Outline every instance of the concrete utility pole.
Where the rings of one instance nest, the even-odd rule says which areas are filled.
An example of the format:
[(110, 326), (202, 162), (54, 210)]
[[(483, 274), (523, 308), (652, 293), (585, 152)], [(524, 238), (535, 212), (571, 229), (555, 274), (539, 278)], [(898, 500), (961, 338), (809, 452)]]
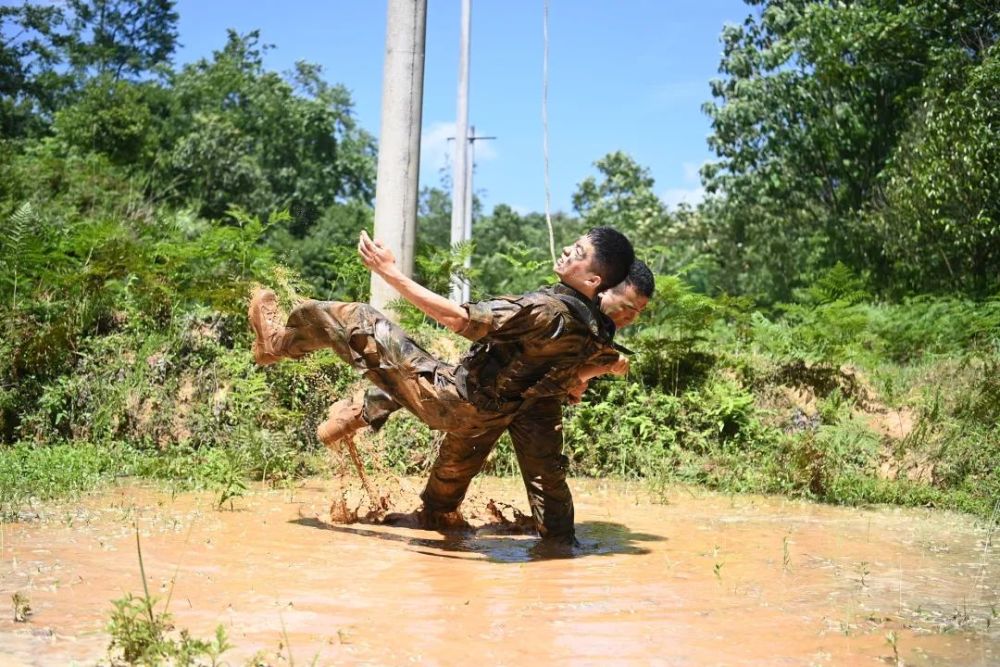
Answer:
[[(467, 161), (465, 175), (465, 201), (463, 209), (463, 240), (467, 242), (472, 240), (473, 187), (473, 174), (475, 162), (474, 158), (475, 152), (474, 146), (475, 134), (475, 127), (470, 125), (470, 130), (466, 144), (466, 155)], [(468, 280), (461, 280), (461, 303), (470, 302), (470, 285)], [(464, 260), (464, 267), (468, 270), (471, 266), (471, 255), (467, 255)]]
[[(383, 71), (382, 108), (377, 174), (374, 236), (393, 251), (402, 270), (412, 276), (413, 268), (418, 194), (427, 0), (388, 0), (385, 58)], [(371, 284), (371, 304), (381, 310), (399, 295), (374, 273)]]
[[(465, 201), (464, 240), (468, 241), (472, 240), (473, 202), (473, 176), (475, 164), (475, 141), (494, 140), (496, 136), (476, 136), (475, 127), (471, 125), (467, 143), (467, 160), (465, 180)], [(470, 286), (468, 281), (462, 281), (462, 302), (468, 302), (470, 298)], [(471, 267), (471, 255), (465, 258), (464, 265), (467, 270)]]
[[(475, 162), (475, 142), (485, 140), (495, 140), (497, 136), (478, 136), (475, 132), (475, 127), (471, 126), (467, 140), (466, 167), (464, 179), (465, 189), (463, 232), (462, 240), (472, 241), (473, 206), (473, 181)], [(470, 300), (470, 286), (468, 281), (454, 281), (462, 287), (461, 304)], [(464, 267), (467, 269), (471, 267), (471, 255), (464, 258)], [(454, 141), (456, 137), (449, 137), (447, 141)]]
[[(468, 146), (465, 140), (468, 136), (468, 105), (471, 16), (471, 0), (461, 0), (461, 22), (456, 125), (455, 134), (455, 156), (452, 183), (452, 210), (450, 239), (452, 246), (464, 240), (466, 214), (465, 209), (469, 198), (466, 192), (468, 179), (467, 168)], [(462, 281), (453, 278), (450, 296), (451, 300), (461, 303), (463, 296)]]

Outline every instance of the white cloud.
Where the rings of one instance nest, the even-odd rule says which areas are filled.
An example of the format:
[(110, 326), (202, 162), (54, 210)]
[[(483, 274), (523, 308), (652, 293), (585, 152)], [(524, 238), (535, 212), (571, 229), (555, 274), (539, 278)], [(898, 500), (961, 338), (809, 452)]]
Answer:
[(701, 186), (687, 189), (683, 188), (671, 188), (664, 191), (660, 196), (663, 201), (668, 207), (675, 208), (682, 203), (688, 204), (693, 207), (700, 203), (704, 199), (705, 193), (705, 189)]
[[(436, 122), (423, 129), (421, 143), (421, 173), (429, 175), (446, 167), (450, 172), (454, 157), (454, 141), (449, 139), (455, 137), (455, 122)], [(495, 159), (497, 154), (490, 141), (481, 141), (475, 143), (475, 161), (479, 163)], [(487, 133), (477, 129), (477, 135), (483, 135)]]
[(703, 163), (684, 162), (682, 166), (684, 182), (687, 184), (700, 183), (700, 169), (707, 161), (701, 162)]
[(705, 198), (705, 190), (700, 181), (700, 169), (705, 162), (698, 163), (694, 162), (683, 162), (682, 167), (681, 187), (668, 188), (661, 193), (660, 198), (668, 207), (677, 207), (681, 202), (694, 207)]

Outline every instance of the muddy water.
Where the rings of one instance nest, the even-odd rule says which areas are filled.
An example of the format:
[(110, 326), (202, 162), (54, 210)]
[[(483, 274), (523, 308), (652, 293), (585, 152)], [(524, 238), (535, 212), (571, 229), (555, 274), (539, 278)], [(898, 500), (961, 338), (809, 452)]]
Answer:
[[(336, 482), (313, 481), (292, 490), (256, 490), (219, 512), (208, 494), (174, 496), (127, 485), (73, 504), (46, 506), (3, 528), (0, 577), (0, 665), (50, 665), (107, 663), (105, 627), (113, 599), (142, 590), (135, 545), (135, 522), (139, 527), (151, 593), (169, 601), (175, 625), (207, 638), (222, 623), (235, 647), (224, 656), (231, 665), (241, 665), (256, 652), (262, 664), (507, 665), (550, 663), (579, 665), (1000, 665), (1000, 561), (996, 547), (986, 548), (987, 531), (967, 517), (930, 511), (843, 509), (772, 498), (719, 496), (698, 490), (674, 489), (663, 504), (652, 503), (641, 486), (575, 481), (580, 547), (571, 553), (542, 551), (533, 537), (505, 534), (494, 519), (476, 534), (448, 536), (400, 526), (330, 523), (328, 507), (339, 491)], [(473, 513), (489, 499), (525, 506), (515, 481), (481, 480), (468, 504)], [(27, 623), (13, 623), (10, 602), (14, 591), (26, 595), (34, 612)]]

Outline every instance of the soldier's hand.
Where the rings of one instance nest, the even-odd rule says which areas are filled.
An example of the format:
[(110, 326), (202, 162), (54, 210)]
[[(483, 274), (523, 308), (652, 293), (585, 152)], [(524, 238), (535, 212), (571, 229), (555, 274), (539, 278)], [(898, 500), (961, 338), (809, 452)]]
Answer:
[(629, 367), (629, 359), (620, 353), (618, 359), (610, 368), (610, 373), (621, 376), (627, 374)]
[(574, 405), (580, 403), (584, 394), (588, 388), (590, 382), (583, 381), (568, 390), (568, 403)]
[(381, 241), (373, 240), (369, 237), (366, 231), (362, 230), (359, 237), (358, 247), (358, 251), (365, 266), (374, 272), (383, 276), (395, 269), (395, 257), (391, 250), (385, 246)]

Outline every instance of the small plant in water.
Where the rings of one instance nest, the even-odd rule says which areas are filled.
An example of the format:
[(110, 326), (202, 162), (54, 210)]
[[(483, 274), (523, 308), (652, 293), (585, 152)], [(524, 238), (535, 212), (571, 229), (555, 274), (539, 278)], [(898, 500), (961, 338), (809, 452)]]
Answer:
[(956, 608), (953, 618), (958, 628), (962, 628), (970, 622), (971, 618), (968, 609), (967, 601), (963, 601), (962, 605)]
[(174, 628), (171, 622), (171, 615), (165, 611), (155, 612), (156, 598), (136, 598), (129, 592), (125, 597), (112, 601), (114, 608), (107, 627), (111, 640), (108, 648), (112, 658), (112, 664), (139, 665), (171, 664), (180, 666), (207, 665), (217, 666), (222, 653), (232, 648), (222, 625), (217, 626), (214, 640), (208, 641), (192, 637), (187, 629), (180, 630), (177, 638), (170, 635)]
[(227, 449), (225, 459), (225, 463), (217, 483), (220, 494), (216, 505), (217, 509), (222, 509), (225, 503), (229, 502), (229, 509), (234, 510), (232, 499), (244, 496), (247, 486), (235, 455)]
[(898, 667), (902, 667), (903, 664), (899, 656), (898, 643), (898, 638), (895, 631), (889, 631), (886, 636), (886, 640), (893, 652), (892, 660), (894, 665)]
[(790, 543), (789, 536), (785, 535), (783, 538), (783, 555), (782, 560), (783, 570), (786, 572), (790, 571), (791, 567), (790, 549), (789, 547)]
[(152, 610), (156, 600), (152, 598), (136, 598), (129, 592), (125, 597), (111, 601), (114, 607), (107, 629), (112, 638), (108, 649), (111, 654), (119, 650), (121, 659), (126, 664), (154, 663), (159, 659), (169, 653), (164, 636), (166, 631), (171, 628), (169, 622), (170, 616), (165, 612), (157, 614)]
[(18, 592), (12, 594), (12, 599), (14, 614), (14, 622), (19, 623), (27, 623), (28, 617), (33, 614), (28, 597)]
[(867, 561), (861, 561), (858, 566), (859, 580), (859, 585), (862, 589), (867, 587), (867, 578), (870, 573), (869, 564)]
[(108, 649), (113, 665), (152, 665), (169, 664), (186, 667), (208, 664), (214, 667), (218, 665), (220, 655), (231, 648), (223, 626), (218, 625), (213, 642), (191, 637), (186, 629), (180, 630), (176, 638), (168, 634), (174, 629), (170, 615), (165, 609), (160, 612), (155, 611), (157, 599), (150, 596), (143, 564), (139, 533), (136, 525), (136, 542), (144, 593), (140, 599), (128, 593), (125, 597), (112, 601), (114, 608), (107, 627), (111, 640)]

